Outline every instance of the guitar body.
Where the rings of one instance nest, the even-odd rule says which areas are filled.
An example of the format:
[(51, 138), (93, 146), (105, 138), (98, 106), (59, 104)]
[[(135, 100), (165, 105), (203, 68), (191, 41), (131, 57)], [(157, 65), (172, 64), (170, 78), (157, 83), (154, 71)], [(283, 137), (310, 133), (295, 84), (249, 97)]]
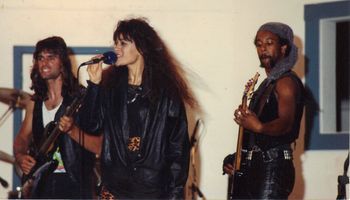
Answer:
[[(58, 124), (54, 121), (50, 121), (45, 127), (43, 136), (44, 136), (40, 144), (40, 146), (43, 146), (46, 141), (47, 141), (51, 134), (54, 134), (55, 129), (57, 125)], [(52, 156), (54, 152), (58, 146), (56, 139), (54, 142), (52, 142), (48, 147), (46, 155), (47, 153), (47, 156), (45, 157)]]
[(242, 171), (236, 171), (238, 172), (234, 172), (234, 174), (229, 176), (228, 190), (227, 199), (230, 200), (237, 199), (241, 199), (245, 198), (245, 194), (247, 194), (244, 192), (245, 188), (245, 184), (243, 184), (244, 180), (243, 178), (244, 174)]
[[(58, 162), (57, 160), (53, 160), (53, 155), (58, 146), (59, 145), (54, 142), (49, 147), (48, 151), (45, 155), (39, 151), (35, 153), (31, 151), (30, 155), (33, 156), (36, 161), (36, 163), (28, 174), (23, 174), (22, 178), (21, 179), (22, 185), (22, 189), (23, 197), (26, 198), (35, 198), (35, 194), (38, 186), (41, 179), (45, 177), (49, 174), (51, 173), (57, 168)], [(45, 128), (44, 132), (44, 136), (45, 136), (42, 143), (44, 143), (48, 137), (52, 132), (55, 128), (56, 124), (55, 122), (50, 122)]]
[(41, 165), (40, 166), (33, 174), (29, 179), (28, 175), (27, 178), (25, 182), (23, 182), (22, 187), (22, 192), (23, 196), (25, 199), (30, 198), (38, 198), (37, 194), (38, 190), (38, 187), (41, 180), (46, 177), (50, 174), (56, 169), (58, 165), (58, 161), (56, 160), (50, 160)]

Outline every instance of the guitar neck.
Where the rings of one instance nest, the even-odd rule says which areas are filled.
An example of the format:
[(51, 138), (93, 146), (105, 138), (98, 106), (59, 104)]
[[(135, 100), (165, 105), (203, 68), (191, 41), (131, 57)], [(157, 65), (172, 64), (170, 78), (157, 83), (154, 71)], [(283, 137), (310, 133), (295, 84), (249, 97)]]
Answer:
[[(237, 143), (236, 154), (235, 158), (232, 164), (233, 164), (234, 168), (234, 172), (233, 174), (229, 176), (229, 180), (228, 189), (227, 199), (231, 200), (236, 199), (237, 199), (237, 195), (239, 196), (240, 191), (239, 186), (240, 185), (239, 181), (235, 183), (237, 179), (242, 176), (243, 173), (240, 171), (241, 165), (242, 149), (243, 143), (243, 139), (244, 129), (240, 124), (239, 129)], [(248, 99), (250, 99), (252, 94), (253, 94), (255, 83), (256, 85), (259, 75), (257, 72), (252, 80), (251, 78), (245, 86), (244, 94), (243, 94), (241, 106), (244, 111), (247, 109), (247, 103)]]
[(58, 124), (58, 122), (55, 127), (48, 137), (47, 138), (40, 148), (38, 152), (38, 156), (45, 155), (47, 154), (49, 150), (52, 145), (56, 140), (60, 134), (62, 132), (59, 129)]
[[(241, 152), (243, 144), (243, 135), (244, 129), (240, 124), (239, 128), (238, 137), (237, 141), (236, 154), (234, 162), (234, 169), (236, 170), (240, 170), (241, 162), (242, 152)], [(242, 104), (241, 104), (244, 111), (247, 107), (247, 98), (245, 95), (242, 100)]]
[[(56, 121), (54, 125), (55, 126), (47, 138), (41, 146), (38, 152), (38, 156), (45, 155), (48, 153), (53, 144), (61, 133), (63, 131), (60, 131), (59, 127), (59, 123)], [(78, 106), (79, 108), (83, 95), (82, 97), (76, 98), (73, 101), (70, 106), (67, 107), (65, 112), (64, 115), (70, 117), (71, 117), (77, 112)]]

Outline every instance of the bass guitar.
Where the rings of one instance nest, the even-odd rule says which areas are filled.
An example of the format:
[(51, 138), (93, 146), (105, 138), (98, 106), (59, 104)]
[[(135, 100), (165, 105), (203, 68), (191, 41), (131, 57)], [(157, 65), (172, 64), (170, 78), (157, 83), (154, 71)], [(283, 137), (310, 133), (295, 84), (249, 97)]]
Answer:
[[(58, 145), (56, 141), (60, 134), (62, 133), (59, 128), (59, 124), (57, 121), (53, 121), (46, 125), (44, 132), (44, 136), (46, 137), (41, 144), (39, 149), (35, 152), (30, 153), (36, 161), (36, 163), (28, 174), (23, 174), (22, 179), (22, 190), (21, 190), (23, 198), (32, 198), (37, 188), (39, 182), (43, 177), (52, 172), (57, 168), (58, 161), (53, 159), (53, 155), (56, 150)], [(85, 95), (80, 95), (74, 99), (70, 105), (66, 109), (64, 115), (71, 117), (77, 112), (80, 107)]]
[[(239, 179), (243, 176), (243, 172), (241, 170), (242, 146), (243, 140), (243, 136), (244, 128), (241, 126), (239, 126), (238, 138), (237, 141), (236, 152), (234, 160), (235, 161), (231, 164), (234, 166), (234, 170), (233, 174), (229, 176), (227, 199), (230, 200), (240, 198), (240, 194), (239, 194), (241, 190), (239, 188)], [(254, 88), (257, 82), (260, 75), (259, 73), (256, 73), (254, 77), (248, 81), (246, 85), (245, 84), (245, 89), (243, 94), (242, 101), (241, 105), (244, 110), (247, 108), (247, 104), (248, 100), (250, 100), (253, 94), (254, 90)]]

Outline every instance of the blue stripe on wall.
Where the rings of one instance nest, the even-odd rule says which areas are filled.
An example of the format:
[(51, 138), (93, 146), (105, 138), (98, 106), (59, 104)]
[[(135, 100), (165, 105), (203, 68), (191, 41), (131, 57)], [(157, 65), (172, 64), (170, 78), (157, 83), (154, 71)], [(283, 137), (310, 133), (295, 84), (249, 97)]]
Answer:
[[(317, 105), (320, 101), (319, 90), (320, 84), (319, 76), (320, 72), (319, 67), (319, 26), (320, 20), (330, 18), (350, 16), (350, 1), (341, 1), (335, 2), (307, 5), (304, 7), (305, 11), (304, 15), (305, 21), (305, 45), (306, 81), (305, 85)], [(345, 134), (337, 133), (324, 133), (320, 134), (320, 125), (318, 109), (317, 106), (306, 106), (306, 121), (305, 148), (309, 150), (340, 150), (349, 149), (349, 133)]]

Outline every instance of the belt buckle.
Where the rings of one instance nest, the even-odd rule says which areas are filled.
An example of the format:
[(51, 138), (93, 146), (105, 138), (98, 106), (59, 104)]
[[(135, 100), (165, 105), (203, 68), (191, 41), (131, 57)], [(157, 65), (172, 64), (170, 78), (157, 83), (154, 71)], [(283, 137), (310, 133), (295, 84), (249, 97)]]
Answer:
[(262, 150), (257, 146), (253, 146), (251, 150), (253, 152), (260, 152)]
[(246, 160), (252, 160), (253, 151), (247, 151), (246, 158)]
[(292, 153), (288, 150), (283, 150), (283, 155), (285, 160), (292, 160)]
[(253, 154), (258, 152), (262, 152), (260, 148), (257, 146), (253, 146), (250, 150), (246, 151), (246, 157), (245, 155), (246, 160), (247, 160), (251, 161), (253, 158)]
[(264, 163), (265, 162), (271, 162), (273, 159), (271, 155), (270, 155), (268, 151), (262, 151), (262, 155)]

